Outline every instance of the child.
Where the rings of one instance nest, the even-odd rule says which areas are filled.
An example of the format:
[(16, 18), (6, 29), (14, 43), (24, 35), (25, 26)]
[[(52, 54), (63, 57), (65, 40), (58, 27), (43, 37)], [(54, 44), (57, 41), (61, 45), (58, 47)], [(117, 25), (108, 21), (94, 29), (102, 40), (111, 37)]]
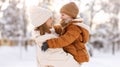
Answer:
[(60, 9), (61, 17), (62, 20), (61, 25), (63, 29), (61, 33), (59, 32), (60, 31), (62, 30), (60, 29), (59, 28), (60, 27), (55, 27), (58, 28), (58, 32), (59, 33), (60, 33), (60, 37), (56, 38), (54, 38), (50, 39), (43, 43), (42, 47), (40, 47), (44, 50), (42, 51), (46, 51), (49, 48), (63, 48), (66, 52), (71, 54), (78, 63), (88, 62), (89, 60), (89, 56), (85, 46), (86, 42), (88, 42), (89, 38), (89, 27), (86, 25), (82, 23), (80, 19), (76, 19), (78, 14), (79, 10), (75, 3), (73, 2), (71, 2), (65, 5)]
[(34, 35), (35, 41), (37, 45), (37, 59), (38, 67), (79, 67), (79, 64), (74, 60), (73, 56), (64, 52), (62, 48), (58, 48), (54, 49), (49, 48), (46, 52), (42, 51), (44, 49), (41, 49), (42, 45), (42, 43), (49, 39), (58, 37), (57, 33), (56, 35), (53, 28), (52, 27), (53, 20), (52, 16), (52, 12), (47, 9), (36, 6), (32, 7), (31, 7), (29, 11), (29, 15), (31, 22), (35, 27)]

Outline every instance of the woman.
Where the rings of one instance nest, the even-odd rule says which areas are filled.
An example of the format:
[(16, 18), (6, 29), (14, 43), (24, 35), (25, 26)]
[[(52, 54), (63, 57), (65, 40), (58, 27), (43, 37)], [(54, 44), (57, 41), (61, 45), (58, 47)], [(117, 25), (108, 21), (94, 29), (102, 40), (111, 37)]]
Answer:
[(38, 67), (79, 67), (79, 64), (76, 62), (71, 54), (64, 52), (62, 48), (50, 48), (46, 51), (44, 51), (41, 49), (42, 45), (42, 43), (43, 43), (47, 40), (49, 39), (58, 37), (59, 36), (55, 33), (53, 28), (52, 27), (53, 20), (52, 17), (52, 12), (51, 12), (47, 9), (46, 9), (39, 7), (35, 6), (35, 7), (30, 8), (29, 12), (29, 16), (32, 24), (33, 24), (35, 28), (34, 33), (34, 38), (37, 45), (37, 59)]

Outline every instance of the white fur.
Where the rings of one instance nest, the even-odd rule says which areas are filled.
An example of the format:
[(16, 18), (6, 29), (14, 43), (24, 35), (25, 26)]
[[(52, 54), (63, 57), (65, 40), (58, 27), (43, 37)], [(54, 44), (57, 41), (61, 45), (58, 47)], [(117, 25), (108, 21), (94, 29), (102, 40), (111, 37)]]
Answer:
[(89, 26), (83, 23), (74, 23), (74, 24), (86, 29), (87, 31), (88, 29), (89, 33), (91, 33), (90, 28)]

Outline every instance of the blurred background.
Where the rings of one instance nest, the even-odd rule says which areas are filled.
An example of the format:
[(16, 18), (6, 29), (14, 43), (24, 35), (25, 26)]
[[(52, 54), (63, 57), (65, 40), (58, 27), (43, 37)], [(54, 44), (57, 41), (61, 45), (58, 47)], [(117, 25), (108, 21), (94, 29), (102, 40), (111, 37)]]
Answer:
[(90, 39), (86, 46), (90, 55), (90, 62), (85, 63), (81, 66), (84, 67), (120, 67), (120, 23), (120, 0), (0, 0), (0, 67), (37, 67), (36, 60), (36, 47), (34, 41), (31, 36), (32, 36), (31, 31), (33, 30), (33, 26), (30, 24), (29, 19), (27, 13), (28, 13), (27, 9), (32, 6), (35, 5), (50, 9), (53, 12), (55, 21), (53, 22), (58, 23), (60, 18), (59, 9), (65, 4), (72, 1), (76, 3), (80, 10), (80, 12), (77, 16), (84, 19), (84, 23), (90, 26), (91, 33), (90, 34)]

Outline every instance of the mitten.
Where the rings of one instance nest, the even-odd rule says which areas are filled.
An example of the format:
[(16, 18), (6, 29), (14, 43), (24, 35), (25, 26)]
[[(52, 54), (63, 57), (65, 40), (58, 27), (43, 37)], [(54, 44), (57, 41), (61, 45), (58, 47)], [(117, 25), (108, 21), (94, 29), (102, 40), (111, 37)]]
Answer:
[(44, 42), (41, 48), (42, 51), (46, 51), (48, 49), (48, 45), (47, 42)]

